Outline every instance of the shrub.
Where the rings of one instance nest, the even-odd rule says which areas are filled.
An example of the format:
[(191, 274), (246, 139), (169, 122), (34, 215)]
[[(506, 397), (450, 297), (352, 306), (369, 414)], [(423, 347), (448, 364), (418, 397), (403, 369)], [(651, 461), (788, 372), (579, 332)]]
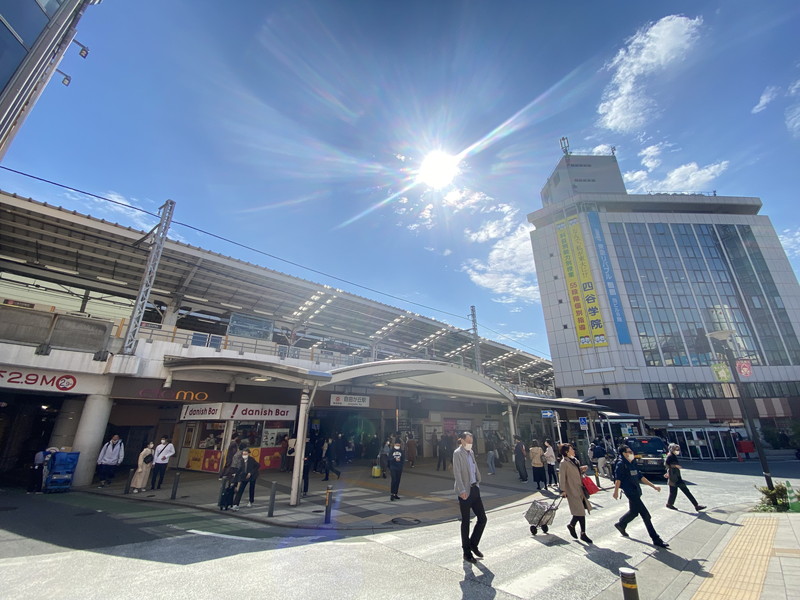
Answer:
[(756, 511), (763, 512), (783, 512), (788, 511), (789, 507), (788, 491), (785, 485), (781, 483), (777, 483), (772, 490), (765, 486), (755, 486), (758, 491), (763, 495), (759, 503), (755, 508)]

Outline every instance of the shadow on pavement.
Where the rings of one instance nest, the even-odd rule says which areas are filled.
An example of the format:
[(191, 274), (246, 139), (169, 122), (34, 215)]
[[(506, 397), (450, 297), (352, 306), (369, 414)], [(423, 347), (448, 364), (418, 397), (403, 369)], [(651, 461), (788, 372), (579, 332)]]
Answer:
[(630, 555), (620, 552), (594, 545), (586, 545), (584, 548), (586, 552), (586, 557), (592, 562), (610, 571), (615, 576), (619, 574), (619, 569), (623, 567), (632, 568), (626, 561), (632, 557)]
[[(464, 579), (460, 583), (462, 594), (462, 600), (489, 600), (496, 597), (496, 591), (492, 585), (495, 576), (493, 572), (486, 567), (481, 561), (474, 565), (464, 562), (463, 566), (464, 570)], [(475, 573), (475, 568), (480, 572), (477, 576)]]

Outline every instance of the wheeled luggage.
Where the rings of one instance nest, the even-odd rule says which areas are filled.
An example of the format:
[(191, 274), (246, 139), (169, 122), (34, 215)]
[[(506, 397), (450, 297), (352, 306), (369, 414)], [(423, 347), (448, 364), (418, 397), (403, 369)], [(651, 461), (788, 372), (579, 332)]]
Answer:
[(543, 533), (547, 533), (549, 526), (553, 521), (562, 497), (560, 496), (551, 503), (541, 500), (534, 500), (524, 515), (530, 526), (530, 530), (533, 535), (537, 534), (539, 527)]

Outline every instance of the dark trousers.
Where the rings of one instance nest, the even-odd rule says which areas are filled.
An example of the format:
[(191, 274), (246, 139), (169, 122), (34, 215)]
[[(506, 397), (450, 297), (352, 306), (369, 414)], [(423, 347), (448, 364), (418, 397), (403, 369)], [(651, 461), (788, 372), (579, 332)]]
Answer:
[(442, 470), (447, 470), (447, 453), (444, 451), (440, 451), (438, 456), (437, 467), (437, 471), (441, 469)]
[(391, 481), (390, 486), (390, 492), (392, 496), (396, 496), (398, 494), (400, 482), (402, 474), (402, 469), (390, 468)]
[(683, 492), (695, 508), (698, 504), (695, 498), (689, 490), (685, 483), (686, 482), (681, 481), (675, 485), (669, 485), (669, 495), (667, 503), (669, 506), (673, 505), (677, 497), (678, 488)]
[(103, 481), (110, 482), (114, 477), (116, 471), (117, 465), (110, 465), (100, 464), (97, 468), (97, 473), (100, 480)]
[[(461, 515), (461, 540), (464, 553), (470, 552), (474, 548), (478, 548), (487, 520), (485, 511), (478, 486), (472, 486), (467, 499), (458, 498)], [(470, 512), (473, 512), (478, 519), (471, 535), (469, 531), (470, 521)]]
[(28, 493), (41, 492), (43, 483), (43, 466), (40, 464), (30, 466), (29, 479), (27, 491)]
[(302, 493), (307, 495), (309, 484), (309, 475), (311, 468), (311, 461), (306, 460), (303, 465), (303, 469), (302, 476), (303, 484)]
[(555, 465), (547, 464), (547, 471), (548, 485), (558, 485), (558, 478), (556, 472)]
[(519, 478), (523, 481), (528, 481), (528, 476), (526, 467), (525, 463), (525, 459), (515, 455), (515, 465), (519, 474)]
[(335, 473), (340, 478), (341, 473), (334, 465), (333, 459), (326, 458), (324, 461), (325, 475), (324, 479), (328, 479), (331, 471)]
[(628, 497), (629, 507), (629, 511), (622, 516), (619, 523), (624, 528), (639, 515), (642, 518), (648, 533), (653, 541), (657, 541), (661, 539), (653, 527), (651, 517), (640, 496), (635, 497)]
[(160, 489), (164, 479), (167, 468), (167, 463), (158, 463), (154, 462), (152, 466), (151, 479), (151, 490), (156, 488)]
[(246, 487), (249, 487), (249, 502), (252, 503), (254, 502), (254, 494), (256, 482), (256, 478), (252, 478), (250, 479), (239, 483), (234, 502), (234, 505), (238, 506), (244, 493)]

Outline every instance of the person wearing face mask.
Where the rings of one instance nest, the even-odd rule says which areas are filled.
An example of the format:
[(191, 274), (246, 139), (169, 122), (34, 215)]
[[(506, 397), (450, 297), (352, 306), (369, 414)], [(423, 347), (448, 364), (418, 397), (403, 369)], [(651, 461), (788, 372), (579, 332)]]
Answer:
[(698, 503), (682, 479), (681, 472), (682, 468), (679, 462), (680, 448), (678, 444), (673, 443), (668, 446), (668, 454), (665, 460), (665, 466), (667, 470), (667, 475), (669, 487), (669, 495), (666, 507), (673, 510), (678, 510), (674, 505), (677, 496), (679, 488), (693, 505), (697, 513), (707, 507)]
[(656, 531), (651, 520), (650, 514), (641, 499), (642, 493), (640, 481), (660, 492), (661, 488), (653, 484), (645, 477), (640, 472), (632, 449), (626, 445), (620, 445), (619, 454), (615, 467), (615, 488), (613, 494), (615, 500), (619, 498), (619, 490), (622, 489), (628, 499), (629, 509), (614, 525), (623, 537), (629, 537), (626, 531), (627, 525), (640, 515), (655, 546), (662, 548), (669, 548), (668, 544), (662, 540)]
[(240, 503), (246, 487), (249, 487), (249, 500), (247, 507), (253, 507), (255, 487), (260, 468), (258, 462), (255, 458), (251, 457), (249, 449), (244, 449), (241, 453), (242, 460), (236, 472), (235, 479), (238, 486), (232, 508), (233, 511), (238, 511)]
[(585, 494), (582, 479), (587, 467), (580, 465), (575, 452), (575, 448), (570, 444), (565, 444), (560, 447), (561, 462), (560, 471), (561, 476), (560, 485), (561, 495), (568, 500), (570, 511), (573, 516), (571, 522), (566, 526), (572, 538), (579, 539), (576, 530), (576, 525), (580, 525), (581, 532), (580, 539), (589, 544), (593, 543), (586, 533), (586, 513), (591, 511), (591, 505)]
[(169, 459), (175, 454), (175, 449), (170, 439), (166, 436), (162, 436), (160, 443), (155, 449), (150, 484), (150, 490), (160, 489), (167, 469)]
[[(483, 558), (484, 554), (479, 549), (479, 545), (487, 520), (479, 489), (481, 478), (476, 459), (472, 450), (473, 438), (471, 432), (465, 431), (459, 435), (460, 446), (453, 452), (453, 470), (455, 481), (454, 490), (458, 496), (459, 505), (461, 516), (461, 538), (464, 561), (474, 564), (477, 558)], [(471, 512), (475, 514), (477, 521), (471, 535), (469, 531)]]
[(97, 471), (100, 482), (100, 488), (104, 487), (110, 483), (114, 476), (118, 465), (121, 464), (124, 458), (124, 445), (119, 435), (114, 434), (109, 441), (104, 444), (97, 459)]
[(154, 457), (154, 442), (148, 442), (144, 449), (140, 453), (137, 463), (137, 469), (131, 482), (131, 486), (133, 493), (143, 492), (146, 491), (147, 482), (149, 481)]
[(393, 443), (388, 458), (388, 465), (391, 479), (390, 486), (390, 501), (399, 500), (398, 491), (405, 461), (405, 455), (399, 437)]

